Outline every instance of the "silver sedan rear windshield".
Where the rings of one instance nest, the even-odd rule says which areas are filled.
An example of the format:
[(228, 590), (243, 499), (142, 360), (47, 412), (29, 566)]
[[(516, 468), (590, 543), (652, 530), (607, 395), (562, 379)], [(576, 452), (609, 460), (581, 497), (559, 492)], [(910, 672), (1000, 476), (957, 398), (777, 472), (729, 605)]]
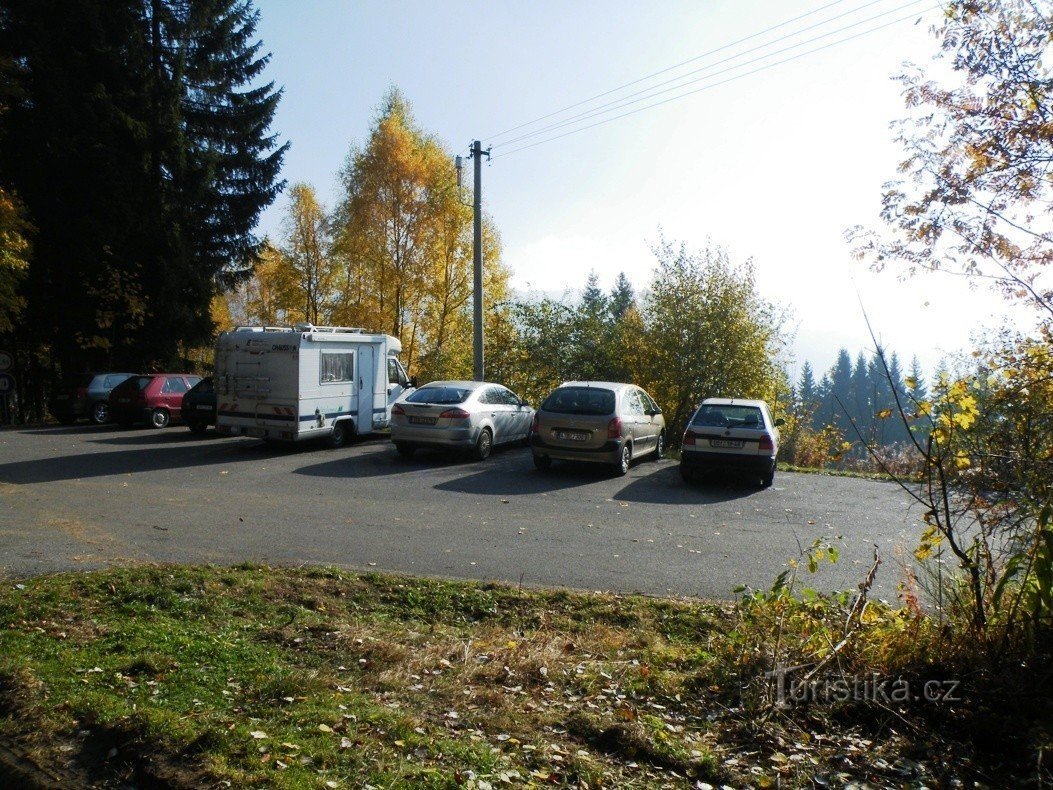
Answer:
[(562, 387), (555, 390), (543, 403), (541, 409), (548, 412), (568, 414), (595, 415), (603, 415), (612, 414), (615, 410), (615, 394), (612, 390), (581, 387)]
[(753, 428), (760, 429), (764, 427), (763, 419), (760, 408), (754, 406), (734, 405), (702, 405), (694, 416), (691, 423), (694, 426), (734, 427)]
[(406, 398), (407, 402), (416, 403), (443, 404), (459, 404), (464, 402), (473, 390), (465, 387), (430, 387), (426, 386), (415, 391)]

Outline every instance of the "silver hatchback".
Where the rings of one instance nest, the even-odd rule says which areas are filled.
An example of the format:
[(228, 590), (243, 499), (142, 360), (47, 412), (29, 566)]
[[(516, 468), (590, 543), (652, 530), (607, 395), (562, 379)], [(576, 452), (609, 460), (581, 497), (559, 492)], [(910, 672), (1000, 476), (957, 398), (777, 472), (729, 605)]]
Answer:
[(416, 449), (425, 447), (470, 450), (479, 461), (489, 457), (493, 445), (527, 440), (535, 410), (513, 392), (498, 384), (472, 381), (436, 381), (420, 387), (391, 407), (391, 437), (398, 452), (405, 457), (411, 456)]
[(626, 474), (633, 459), (652, 454), (657, 459), (663, 458), (665, 447), (665, 422), (662, 411), (648, 393), (633, 384), (609, 382), (567, 382), (553, 391), (538, 409), (531, 433), (531, 444), (535, 466), (539, 469), (548, 469), (554, 459), (595, 462), (611, 465), (618, 474)]

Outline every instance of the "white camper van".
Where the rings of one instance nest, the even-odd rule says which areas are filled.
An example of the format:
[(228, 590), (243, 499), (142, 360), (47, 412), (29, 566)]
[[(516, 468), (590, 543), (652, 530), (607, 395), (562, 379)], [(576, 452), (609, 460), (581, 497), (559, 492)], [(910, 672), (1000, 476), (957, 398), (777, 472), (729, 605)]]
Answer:
[(397, 338), (383, 334), (372, 334), (358, 328), (317, 326), (302, 324), (292, 327), (239, 327), (217, 338), (214, 379), (217, 401), (217, 430), (225, 435), (258, 437), (271, 441), (294, 442), (317, 438), (326, 438), (331, 446), (339, 446), (350, 436), (389, 427), (391, 404), (412, 385), (398, 358), (402, 345)]

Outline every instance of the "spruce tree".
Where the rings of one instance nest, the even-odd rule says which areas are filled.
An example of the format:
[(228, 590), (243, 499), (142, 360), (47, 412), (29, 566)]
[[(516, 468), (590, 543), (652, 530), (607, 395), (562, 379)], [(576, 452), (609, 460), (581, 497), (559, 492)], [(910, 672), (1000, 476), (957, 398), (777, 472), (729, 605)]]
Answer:
[(28, 316), (63, 369), (97, 366), (136, 367), (175, 363), (179, 348), (208, 341), (212, 328), (209, 306), (218, 287), (250, 269), (259, 245), (252, 232), (260, 213), (281, 187), (278, 176), (285, 149), (267, 132), (280, 94), (270, 84), (256, 85), (267, 61), (254, 37), (258, 15), (248, 0), (6, 0), (0, 20), (0, 62), (14, 64), (2, 73), (4, 94), (15, 97), (0, 120), (0, 179), (16, 189), (36, 230), (27, 286)]
[(635, 294), (631, 284), (623, 271), (618, 276), (612, 289), (608, 302), (610, 311), (615, 320), (621, 320), (629, 308), (635, 305)]

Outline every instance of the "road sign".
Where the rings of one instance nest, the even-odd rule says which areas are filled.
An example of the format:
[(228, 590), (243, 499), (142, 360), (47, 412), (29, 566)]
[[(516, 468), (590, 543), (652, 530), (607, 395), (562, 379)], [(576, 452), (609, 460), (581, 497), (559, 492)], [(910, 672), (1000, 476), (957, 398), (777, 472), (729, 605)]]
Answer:
[(15, 379), (11, 374), (5, 373), (0, 373), (0, 397), (4, 397), (10, 394), (13, 394), (15, 390)]
[(11, 354), (5, 351), (0, 351), (0, 373), (5, 372), (11, 369), (13, 365), (13, 358)]

